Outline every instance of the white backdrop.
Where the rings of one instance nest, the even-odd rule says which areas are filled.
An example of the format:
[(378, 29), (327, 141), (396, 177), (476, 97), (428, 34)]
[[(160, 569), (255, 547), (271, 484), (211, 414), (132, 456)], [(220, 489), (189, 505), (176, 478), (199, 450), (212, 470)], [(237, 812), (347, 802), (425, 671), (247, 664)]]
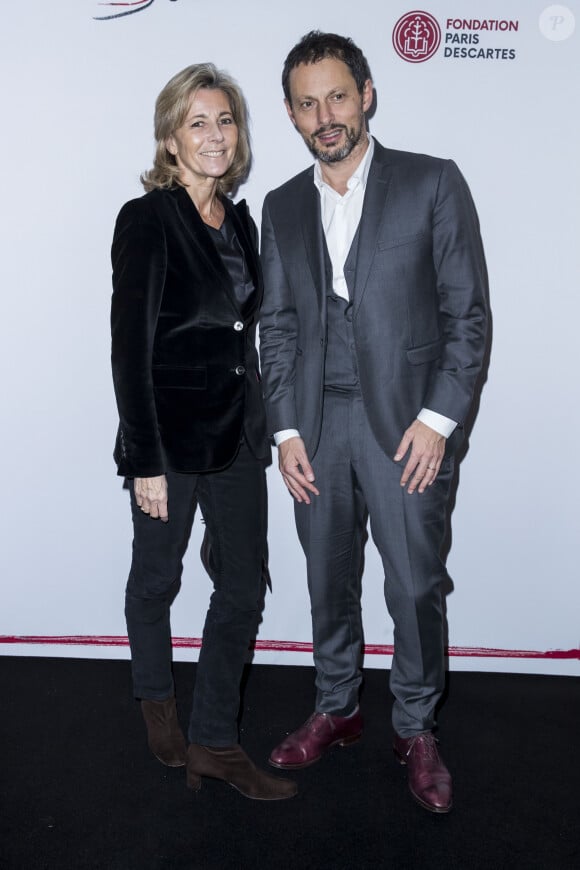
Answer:
[[(71, 0), (30, 0), (4, 4), (0, 28), (4, 127), (0, 273), (3, 298), (2, 373), (2, 509), (0, 654), (127, 656), (122, 595), (129, 563), (131, 530), (127, 500), (111, 458), (116, 419), (109, 369), (110, 242), (115, 215), (124, 201), (141, 193), (138, 174), (151, 164), (153, 99), (171, 75), (192, 62), (211, 60), (237, 77), (250, 103), (255, 162), (250, 182), (242, 190), (258, 223), (263, 195), (311, 161), (283, 108), (279, 74), (286, 53), (302, 34), (314, 27), (351, 35), (366, 53), (379, 99), (371, 130), (384, 145), (454, 158), (468, 179), (479, 211), (488, 261), (494, 326), (491, 362), (467, 456), (461, 466), (448, 565), (454, 588), (447, 598), (451, 668), (579, 673), (578, 434), (580, 427), (577, 350), (580, 315), (579, 123), (578, 111), (580, 3), (574, 0), (539, 19), (548, 4), (534, 0), (434, 0), (421, 6), (439, 22), (443, 41), (434, 56), (422, 63), (406, 62), (393, 49), (392, 31), (399, 18), (415, 8), (411, 3), (294, 0), (290, 3), (181, 0), (112, 4)], [(310, 663), (310, 625), (303, 559), (295, 535), (290, 501), (274, 467), (270, 473), (270, 544), (274, 594), (268, 597), (256, 655), (257, 662)], [(183, 640), (175, 658), (195, 658), (210, 586), (196, 555), (201, 535), (197, 522), (185, 566), (183, 589), (173, 609), (173, 634)], [(373, 545), (368, 544), (363, 606), (369, 665), (388, 668), (392, 629), (382, 598), (382, 572)], [(447, 57), (456, 34), (477, 35), (489, 58)], [(517, 21), (517, 30), (455, 28), (447, 19)], [(94, 17), (132, 12), (106, 21)]]

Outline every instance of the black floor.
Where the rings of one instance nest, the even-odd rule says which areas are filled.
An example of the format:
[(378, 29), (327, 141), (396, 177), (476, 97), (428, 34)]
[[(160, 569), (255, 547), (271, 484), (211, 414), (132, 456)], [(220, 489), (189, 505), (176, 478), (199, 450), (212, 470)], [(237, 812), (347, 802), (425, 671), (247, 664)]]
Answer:
[[(0, 870), (138, 870), (291, 870), (366, 870), (370, 868), (472, 870), (480, 868), (563, 870), (580, 868), (580, 682), (579, 678), (458, 673), (450, 676), (449, 695), (439, 717), (442, 752), (455, 778), (455, 809), (447, 816), (433, 816), (415, 805), (407, 792), (404, 769), (394, 762), (390, 748), (388, 672), (368, 671), (361, 705), (367, 726), (362, 740), (352, 747), (334, 750), (318, 764), (295, 774), (301, 792), (291, 801), (268, 803), (250, 801), (224, 784), (205, 779), (199, 794), (186, 790), (184, 770), (168, 770), (148, 754), (138, 705), (131, 700), (128, 662), (0, 657)], [(276, 741), (310, 714), (313, 696), (310, 668), (253, 666), (245, 692), (241, 739), (250, 756), (263, 764)], [(176, 664), (179, 713), (186, 724), (195, 665)]]

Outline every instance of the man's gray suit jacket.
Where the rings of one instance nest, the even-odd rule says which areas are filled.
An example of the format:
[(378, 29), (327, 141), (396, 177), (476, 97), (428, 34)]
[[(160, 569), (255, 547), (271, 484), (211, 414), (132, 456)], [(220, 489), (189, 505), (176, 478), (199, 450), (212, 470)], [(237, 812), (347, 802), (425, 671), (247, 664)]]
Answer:
[[(373, 433), (386, 454), (393, 457), (403, 433), (424, 406), (461, 424), (447, 442), (449, 453), (461, 440), (461, 425), (468, 411), (484, 352), (487, 312), (486, 270), (477, 216), (467, 184), (453, 161), (386, 149), (377, 143), (369, 172), (358, 236), (355, 270), (344, 273), (353, 303), (353, 328), (361, 391)], [(265, 291), (260, 323), (260, 348), (269, 433), (291, 428), (299, 430), (311, 459), (315, 455), (321, 428), (325, 362), (327, 285), (325, 243), (320, 214), (320, 199), (311, 167), (267, 195), (264, 205), (262, 227), (262, 258)]]

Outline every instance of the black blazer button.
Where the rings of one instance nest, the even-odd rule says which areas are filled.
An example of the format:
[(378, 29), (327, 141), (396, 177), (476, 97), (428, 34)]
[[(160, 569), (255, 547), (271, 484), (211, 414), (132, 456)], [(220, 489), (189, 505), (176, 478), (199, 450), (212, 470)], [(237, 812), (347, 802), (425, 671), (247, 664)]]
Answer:
[(245, 374), (246, 370), (244, 366), (239, 365), (234, 370), (236, 374), (240, 376)]
[(243, 330), (243, 322), (240, 321), (236, 321), (233, 325), (234, 330), (239, 332)]

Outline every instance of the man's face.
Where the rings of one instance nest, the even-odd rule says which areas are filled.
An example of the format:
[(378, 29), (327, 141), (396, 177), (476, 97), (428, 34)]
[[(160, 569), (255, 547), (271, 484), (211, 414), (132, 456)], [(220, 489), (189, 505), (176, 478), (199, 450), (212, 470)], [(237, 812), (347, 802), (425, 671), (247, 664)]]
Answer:
[(370, 107), (372, 100), (372, 80), (365, 81), (362, 95), (358, 92), (355, 81), (348, 66), (338, 59), (328, 58), (313, 64), (301, 64), (291, 71), (289, 79), (291, 102), (286, 101), (286, 107), (290, 118), (309, 149), (317, 159), (328, 164), (340, 162), (359, 149), (363, 154), (366, 146), (366, 128), (364, 114)]

